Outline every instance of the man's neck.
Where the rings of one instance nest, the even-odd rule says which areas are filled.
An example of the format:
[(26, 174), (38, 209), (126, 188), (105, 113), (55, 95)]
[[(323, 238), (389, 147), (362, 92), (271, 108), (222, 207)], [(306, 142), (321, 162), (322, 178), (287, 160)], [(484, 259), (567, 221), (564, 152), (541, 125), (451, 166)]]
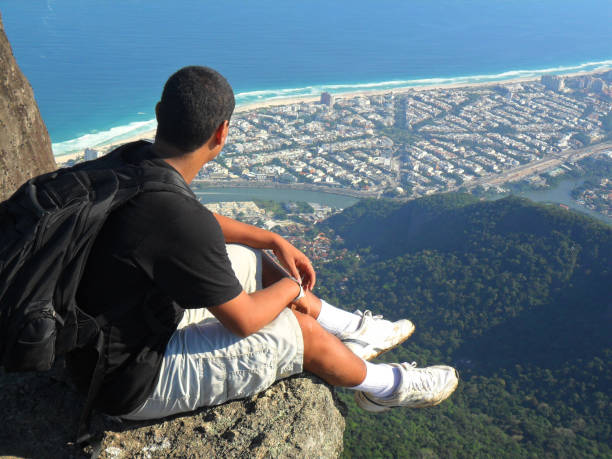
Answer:
[(185, 153), (166, 143), (157, 139), (153, 145), (153, 151), (156, 156), (163, 160), (178, 172), (188, 184), (193, 180), (205, 162), (198, 150), (193, 152)]

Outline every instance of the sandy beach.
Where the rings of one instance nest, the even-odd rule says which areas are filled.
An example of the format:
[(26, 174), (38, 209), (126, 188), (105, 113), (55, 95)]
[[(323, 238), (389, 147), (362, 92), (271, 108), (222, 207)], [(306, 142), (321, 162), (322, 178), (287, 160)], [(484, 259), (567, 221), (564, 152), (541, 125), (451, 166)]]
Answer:
[[(399, 87), (393, 88), (366, 90), (336, 93), (330, 92), (337, 100), (348, 99), (361, 96), (367, 96), (382, 95), (391, 93), (398, 94), (415, 91), (423, 91), (447, 89), (487, 87), (491, 86), (508, 85), (537, 81), (541, 77), (524, 77), (502, 80), (469, 83), (463, 82), (443, 84)], [(320, 100), (320, 95), (315, 96), (305, 96), (269, 99), (264, 101), (236, 106), (235, 113), (242, 113), (282, 105), (290, 105), (302, 103), (313, 103)], [(91, 146), (103, 154), (107, 153), (117, 146), (130, 142), (143, 139), (154, 139), (156, 130), (151, 130), (131, 136), (123, 137)], [(55, 157), (57, 164), (62, 165), (71, 160), (82, 158), (85, 150), (61, 155)], [(557, 76), (563, 77), (589, 75), (608, 70), (604, 68), (590, 71), (576, 72)]]

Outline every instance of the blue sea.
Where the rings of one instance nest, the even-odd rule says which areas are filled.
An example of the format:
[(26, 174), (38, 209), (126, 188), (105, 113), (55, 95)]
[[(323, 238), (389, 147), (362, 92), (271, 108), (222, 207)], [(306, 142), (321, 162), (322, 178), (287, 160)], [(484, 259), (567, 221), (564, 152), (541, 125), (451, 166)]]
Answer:
[(234, 87), (239, 104), (289, 96), (316, 95), (323, 91), (340, 92), (459, 82), (491, 81), (550, 73), (566, 73), (612, 67), (612, 0), (567, 1), (563, 0), (293, 0), (227, 0), (214, 2), (205, 0), (0, 0), (0, 10), (6, 31), (21, 69), (29, 77), (52, 140), (56, 156), (154, 128), (154, 107), (167, 77), (183, 65), (199, 64), (212, 66), (222, 72)]

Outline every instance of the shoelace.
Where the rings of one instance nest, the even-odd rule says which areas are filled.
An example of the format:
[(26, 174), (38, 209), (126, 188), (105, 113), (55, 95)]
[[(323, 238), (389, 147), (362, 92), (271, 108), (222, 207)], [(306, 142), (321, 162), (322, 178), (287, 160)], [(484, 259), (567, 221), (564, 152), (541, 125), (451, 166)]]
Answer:
[(362, 317), (362, 321), (364, 317), (370, 318), (375, 320), (379, 320), (383, 319), (383, 315), (372, 315), (372, 313), (370, 310), (366, 310), (363, 312), (359, 311), (361, 310), (356, 310), (355, 313), (356, 314)]
[(415, 378), (411, 378), (409, 381), (411, 386), (414, 390), (421, 391), (429, 391), (433, 389), (434, 383), (431, 372), (426, 370), (428, 368), (418, 369), (417, 367), (417, 363), (418, 362), (414, 361), (410, 363), (406, 362), (400, 365), (405, 367), (409, 366), (409, 367), (420, 370), (420, 371), (414, 373)]
[(357, 330), (358, 331), (362, 330), (366, 325), (369, 322), (377, 320), (382, 320), (383, 316), (381, 315), (376, 315), (374, 316), (370, 310), (365, 310), (363, 313), (361, 310), (357, 310), (353, 313), (361, 317), (361, 319), (358, 327)]

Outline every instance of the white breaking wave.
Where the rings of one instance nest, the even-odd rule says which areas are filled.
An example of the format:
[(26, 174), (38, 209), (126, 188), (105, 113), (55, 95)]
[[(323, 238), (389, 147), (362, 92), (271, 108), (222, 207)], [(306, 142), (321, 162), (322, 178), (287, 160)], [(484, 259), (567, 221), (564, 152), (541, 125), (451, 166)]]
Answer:
[(94, 148), (106, 144), (125, 139), (143, 132), (154, 130), (157, 124), (156, 120), (132, 122), (126, 125), (119, 126), (103, 131), (86, 134), (77, 138), (52, 144), (52, 148), (55, 156), (59, 156), (84, 150), (86, 148)]
[(235, 95), (238, 105), (242, 101), (252, 102), (254, 100), (266, 100), (272, 98), (299, 96), (309, 95), (311, 94), (315, 95), (321, 88), (329, 86), (307, 86), (303, 87), (280, 89), (260, 90), (241, 92)]
[[(573, 65), (561, 66), (542, 69), (522, 70), (513, 70), (495, 74), (473, 75), (468, 76), (397, 80), (350, 84), (337, 84), (315, 85), (291, 88), (245, 91), (236, 94), (236, 102), (238, 106), (270, 100), (294, 97), (316, 96), (323, 92), (343, 93), (381, 89), (391, 89), (403, 87), (431, 86), (451, 84), (464, 84), (499, 81), (521, 78), (533, 78), (548, 74), (564, 74), (612, 68), (612, 59)], [(75, 139), (52, 144), (54, 155), (59, 156), (84, 150), (88, 147), (92, 148), (131, 137), (143, 132), (147, 132), (156, 128), (156, 120), (131, 122), (127, 125), (114, 127), (108, 130), (84, 135)]]
[(399, 87), (432, 86), (444, 84), (473, 83), (531, 77), (536, 77), (547, 74), (554, 74), (573, 73), (583, 71), (590, 71), (612, 67), (612, 60), (606, 60), (567, 66), (561, 66), (543, 69), (523, 70), (513, 70), (495, 74), (473, 75), (457, 77), (395, 80), (376, 82), (349, 84), (335, 84), (317, 85), (294, 88), (262, 90), (237, 93), (236, 98), (238, 104), (247, 104), (263, 100), (276, 99), (297, 96), (317, 95), (326, 91), (339, 93), (346, 92), (352, 92), (373, 89), (391, 89)]

